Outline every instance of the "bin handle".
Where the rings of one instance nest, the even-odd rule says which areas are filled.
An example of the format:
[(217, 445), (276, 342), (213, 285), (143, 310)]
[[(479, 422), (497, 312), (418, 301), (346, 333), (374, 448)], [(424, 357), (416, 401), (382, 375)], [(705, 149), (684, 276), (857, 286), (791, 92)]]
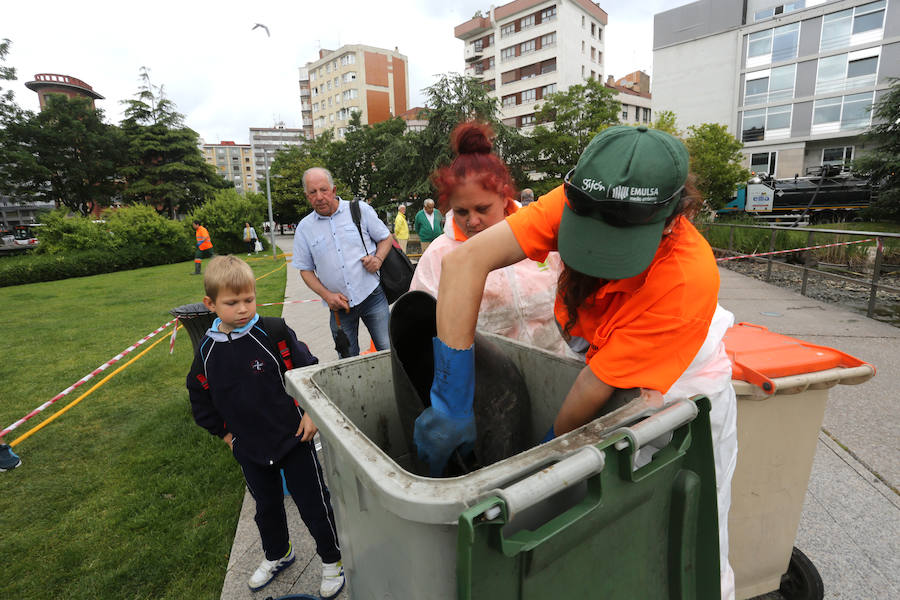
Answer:
[(624, 433), (633, 440), (635, 450), (691, 421), (699, 414), (699, 409), (693, 401), (687, 400), (682, 400), (671, 405), (647, 419), (641, 421), (632, 426), (619, 428), (614, 433)]
[[(495, 494), (505, 501), (510, 519), (516, 513), (535, 505), (561, 490), (574, 485), (602, 471), (605, 464), (605, 453), (594, 446), (587, 446), (568, 457), (506, 488), (495, 490)], [(492, 515), (486, 515), (489, 519)]]
[[(601, 472), (605, 464), (605, 452), (592, 445), (581, 448), (573, 454), (508, 487), (494, 490), (492, 493), (499, 497), (505, 502), (510, 520), (518, 512), (533, 506), (564, 489), (571, 487)], [(617, 428), (612, 435), (622, 432), (631, 438), (636, 449), (657, 438), (693, 420), (700, 411), (693, 401), (681, 400), (630, 427)], [(484, 514), (489, 519), (496, 517), (498, 513)]]

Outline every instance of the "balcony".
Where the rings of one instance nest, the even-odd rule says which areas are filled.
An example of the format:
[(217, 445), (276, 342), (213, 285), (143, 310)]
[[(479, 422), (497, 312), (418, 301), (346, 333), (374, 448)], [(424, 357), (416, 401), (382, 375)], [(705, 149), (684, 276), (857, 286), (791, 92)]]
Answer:
[(470, 62), (482, 59), (484, 55), (484, 52), (482, 48), (478, 48), (471, 44), (467, 44), (465, 50), (465, 61)]

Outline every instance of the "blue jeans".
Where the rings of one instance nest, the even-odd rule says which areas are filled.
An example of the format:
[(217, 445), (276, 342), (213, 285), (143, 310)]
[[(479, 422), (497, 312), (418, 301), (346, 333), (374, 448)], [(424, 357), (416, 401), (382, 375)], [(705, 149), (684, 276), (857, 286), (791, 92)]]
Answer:
[[(371, 336), (377, 350), (389, 349), (389, 320), (390, 314), (388, 302), (380, 285), (362, 302), (356, 306), (350, 308), (349, 312), (340, 311), (340, 330), (343, 330), (350, 342), (350, 351), (339, 358), (358, 356), (360, 352), (358, 336), (358, 330), (359, 320), (362, 319)], [(330, 326), (333, 338), (337, 336), (338, 328), (334, 311), (330, 311)]]

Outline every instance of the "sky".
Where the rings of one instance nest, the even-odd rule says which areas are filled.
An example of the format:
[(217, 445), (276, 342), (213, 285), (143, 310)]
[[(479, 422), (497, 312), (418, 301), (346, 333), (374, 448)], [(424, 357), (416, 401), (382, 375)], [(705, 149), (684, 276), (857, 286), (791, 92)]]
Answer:
[[(438, 74), (464, 71), (463, 42), (454, 37), (453, 28), (471, 18), (476, 10), (489, 11), (490, 3), (476, 0), (396, 0), (388, 3), (369, 0), (336, 0), (315, 3), (285, 0), (193, 0), (144, 2), (47, 0), (9, 0), (0, 11), (0, 38), (12, 41), (5, 65), (16, 69), (17, 81), (2, 82), (2, 88), (14, 90), (16, 102), (25, 109), (38, 110), (37, 95), (24, 86), (37, 73), (62, 74), (80, 78), (106, 98), (97, 102), (110, 123), (122, 120), (123, 100), (132, 99), (140, 87), (140, 67), (148, 67), (152, 83), (160, 87), (206, 144), (226, 140), (249, 144), (249, 127), (270, 127), (279, 121), (288, 127), (300, 127), (298, 68), (318, 58), (319, 48), (336, 49), (344, 44), (362, 44), (390, 49), (396, 47), (409, 58), (410, 106), (424, 106), (423, 89), (433, 84)], [(618, 78), (636, 70), (652, 73), (653, 14), (684, 4), (690, 0), (614, 0), (598, 3), (610, 16), (605, 34), (606, 72)], [(269, 37), (262, 28), (252, 29), (257, 22), (268, 26)]]

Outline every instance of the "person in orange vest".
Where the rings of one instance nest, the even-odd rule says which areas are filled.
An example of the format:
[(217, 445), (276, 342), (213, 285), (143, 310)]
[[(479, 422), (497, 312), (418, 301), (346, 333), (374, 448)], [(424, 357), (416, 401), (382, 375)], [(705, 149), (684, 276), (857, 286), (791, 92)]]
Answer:
[(199, 220), (193, 219), (192, 226), (195, 231), (197, 249), (195, 253), (195, 268), (194, 275), (201, 275), (202, 258), (210, 258), (213, 254), (213, 247), (209, 233), (205, 227), (201, 225)]

